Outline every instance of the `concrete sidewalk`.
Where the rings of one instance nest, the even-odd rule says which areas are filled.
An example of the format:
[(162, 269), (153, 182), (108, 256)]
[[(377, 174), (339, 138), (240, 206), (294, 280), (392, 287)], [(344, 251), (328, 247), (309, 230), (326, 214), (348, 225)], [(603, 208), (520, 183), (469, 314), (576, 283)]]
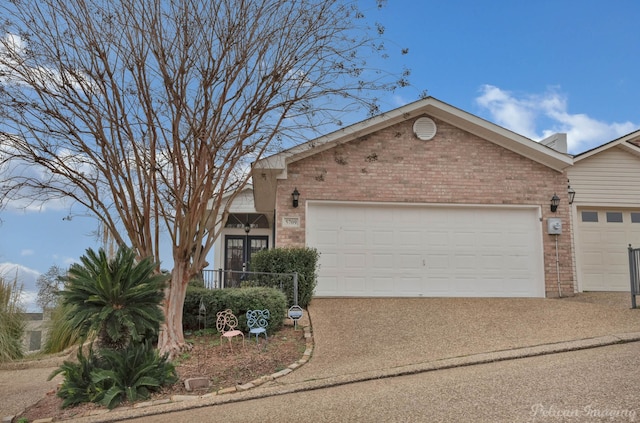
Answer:
[(495, 299), (431, 298), (401, 299), (386, 298), (372, 299), (314, 299), (308, 310), (315, 344), (312, 357), (307, 363), (282, 377), (245, 391), (222, 395), (215, 395), (141, 408), (126, 409), (74, 420), (78, 422), (104, 422), (206, 406), (233, 401), (239, 401), (372, 379), (558, 352), (640, 340), (640, 310), (630, 310), (630, 296), (618, 293), (596, 293), (561, 299)]
[(71, 358), (67, 355), (61, 354), (57, 356), (42, 360), (17, 363), (6, 363), (0, 367), (0, 420), (7, 416), (16, 415), (24, 410), (29, 406), (34, 404), (44, 397), (48, 392), (54, 392), (58, 384), (63, 380), (61, 374), (49, 381), (46, 379), (62, 364), (64, 360)]

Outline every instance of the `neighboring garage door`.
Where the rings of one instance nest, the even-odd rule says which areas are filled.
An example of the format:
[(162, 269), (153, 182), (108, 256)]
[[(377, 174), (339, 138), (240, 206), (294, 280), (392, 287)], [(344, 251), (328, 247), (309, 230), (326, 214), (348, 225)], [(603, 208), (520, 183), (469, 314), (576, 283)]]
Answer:
[(630, 291), (629, 272), (628, 247), (630, 243), (636, 248), (640, 247), (640, 210), (602, 209), (594, 209), (582, 208), (578, 210), (577, 239), (577, 262), (581, 284), (581, 290), (586, 291)]
[(352, 203), (309, 202), (307, 212), (307, 245), (318, 249), (321, 254), (318, 284), (315, 292), (317, 296), (385, 296), (392, 297), (441, 296), (478, 297), (544, 297), (544, 279), (541, 225), (538, 215), (540, 209), (533, 207), (430, 206), (390, 205)]

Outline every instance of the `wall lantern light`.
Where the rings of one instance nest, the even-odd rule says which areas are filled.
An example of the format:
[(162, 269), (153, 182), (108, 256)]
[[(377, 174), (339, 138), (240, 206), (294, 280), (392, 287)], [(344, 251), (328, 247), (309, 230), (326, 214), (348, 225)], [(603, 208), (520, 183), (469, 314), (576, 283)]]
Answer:
[(244, 230), (246, 234), (250, 234), (249, 233), (251, 229), (251, 225), (247, 222), (244, 227)]
[(575, 191), (569, 184), (568, 187), (568, 200), (569, 204), (573, 204), (576, 192)]
[(291, 195), (292, 195), (292, 206), (295, 208), (297, 208), (299, 204), (299, 198), (300, 194), (297, 189), (298, 188), (294, 188), (294, 190)]
[(559, 204), (560, 202), (560, 198), (554, 193), (553, 197), (551, 199), (551, 203), (550, 208), (551, 212), (556, 212)]

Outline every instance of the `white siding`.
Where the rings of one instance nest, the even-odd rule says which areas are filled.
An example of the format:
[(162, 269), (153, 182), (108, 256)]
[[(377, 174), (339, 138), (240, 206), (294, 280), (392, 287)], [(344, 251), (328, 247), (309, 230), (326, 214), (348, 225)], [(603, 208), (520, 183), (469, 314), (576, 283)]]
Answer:
[(575, 205), (594, 205), (631, 206), (640, 204), (640, 158), (620, 148), (615, 147), (583, 160), (578, 161), (568, 170), (568, 174), (572, 188), (576, 190)]

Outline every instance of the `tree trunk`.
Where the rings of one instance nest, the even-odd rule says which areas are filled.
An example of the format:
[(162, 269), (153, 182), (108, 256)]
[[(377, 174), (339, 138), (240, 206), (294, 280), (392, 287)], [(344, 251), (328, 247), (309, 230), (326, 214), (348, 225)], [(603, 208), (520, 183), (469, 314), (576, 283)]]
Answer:
[(188, 276), (188, 263), (175, 262), (170, 284), (166, 291), (163, 309), (164, 309), (165, 320), (162, 324), (160, 328), (158, 347), (161, 354), (168, 353), (171, 360), (189, 347), (184, 341), (183, 326), (183, 308), (189, 279)]

